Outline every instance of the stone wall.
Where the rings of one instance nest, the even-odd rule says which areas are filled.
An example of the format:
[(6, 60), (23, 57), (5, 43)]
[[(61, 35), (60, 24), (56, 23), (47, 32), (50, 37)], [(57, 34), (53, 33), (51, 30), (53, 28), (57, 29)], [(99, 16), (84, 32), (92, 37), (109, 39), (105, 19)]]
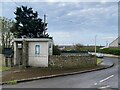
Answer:
[(87, 67), (96, 66), (97, 65), (96, 62), (96, 57), (88, 56), (71, 56), (59, 55), (61, 56), (57, 55), (59, 56), (55, 55), (53, 56), (49, 56), (49, 66), (55, 67), (59, 67), (63, 68), (64, 67), (68, 68), (83, 67)]
[(0, 54), (0, 66), (4, 66), (5, 65), (4, 60), (5, 58), (3, 54)]

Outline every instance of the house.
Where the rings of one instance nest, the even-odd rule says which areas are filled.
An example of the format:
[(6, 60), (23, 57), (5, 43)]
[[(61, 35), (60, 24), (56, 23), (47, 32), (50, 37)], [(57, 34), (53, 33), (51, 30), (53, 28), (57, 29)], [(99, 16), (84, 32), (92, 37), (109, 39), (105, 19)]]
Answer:
[[(14, 65), (23, 65), (23, 62), (26, 62), (28, 66), (41, 67), (48, 67), (48, 56), (51, 55), (52, 55), (53, 41), (52, 39), (48, 38), (16, 38), (18, 39), (14, 39)], [(26, 56), (26, 60), (25, 58), (26, 61), (23, 61)], [(24, 40), (26, 44), (24, 45), (23, 41), (24, 43)]]
[(109, 44), (109, 47), (119, 47), (120, 45), (120, 36), (117, 38)]

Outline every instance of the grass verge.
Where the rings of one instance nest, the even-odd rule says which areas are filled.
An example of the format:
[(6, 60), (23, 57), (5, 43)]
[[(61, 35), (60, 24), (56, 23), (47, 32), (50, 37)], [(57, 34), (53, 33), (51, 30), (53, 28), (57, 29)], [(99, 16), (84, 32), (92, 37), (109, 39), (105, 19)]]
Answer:
[(95, 69), (100, 68), (105, 66), (103, 66), (97, 65), (99, 66), (95, 66), (90, 68), (91, 67), (81, 68), (76, 68), (68, 69), (70, 68), (65, 69), (55, 68), (34, 68), (30, 67), (25, 69), (17, 69), (11, 70), (11, 74), (10, 72), (9, 74), (2, 77), (2, 81), (5, 82), (7, 82), (9, 84), (16, 84), (17, 83), (16, 80), (18, 80), (32, 78), (44, 76), (52, 75), (65, 73), (69, 73), (81, 71)]
[(1, 66), (0, 69), (0, 71), (6, 71), (11, 69), (12, 68), (8, 67)]
[(102, 63), (103, 59), (99, 58), (97, 58), (97, 65), (101, 63)]
[(8, 81), (5, 83), (12, 85), (17, 84), (17, 81), (15, 80), (10, 80), (12, 81)]

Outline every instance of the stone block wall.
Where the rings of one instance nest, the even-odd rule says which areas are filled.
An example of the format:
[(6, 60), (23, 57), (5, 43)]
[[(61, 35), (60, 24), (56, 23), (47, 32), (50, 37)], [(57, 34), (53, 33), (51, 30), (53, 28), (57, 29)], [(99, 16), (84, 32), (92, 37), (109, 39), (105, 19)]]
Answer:
[(3, 66), (4, 64), (4, 55), (2, 54), (0, 54), (0, 66)]
[(73, 56), (69, 55), (71, 56), (66, 55), (68, 56), (62, 55), (52, 55), (54, 56), (49, 56), (49, 66), (53, 67), (57, 67), (55, 68), (59, 67), (64, 68), (62, 67), (69, 68), (84, 67), (90, 67), (98, 65), (96, 64), (97, 60), (96, 62), (96, 57), (86, 56)]

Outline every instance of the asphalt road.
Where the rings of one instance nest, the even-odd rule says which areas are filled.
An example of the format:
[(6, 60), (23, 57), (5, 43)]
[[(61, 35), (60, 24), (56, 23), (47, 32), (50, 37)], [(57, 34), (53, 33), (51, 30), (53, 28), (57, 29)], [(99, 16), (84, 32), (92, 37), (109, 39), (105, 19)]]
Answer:
[(39, 80), (22, 83), (19, 83), (15, 85), (3, 85), (3, 88), (96, 88), (103, 89), (107, 88), (111, 90), (111, 88), (118, 88), (118, 58), (110, 58), (104, 57), (104, 61), (108, 64), (112, 64), (110, 63), (113, 62), (115, 63), (115, 66), (111, 68), (106, 69), (98, 71), (91, 72), (80, 74), (65, 76), (52, 78)]

